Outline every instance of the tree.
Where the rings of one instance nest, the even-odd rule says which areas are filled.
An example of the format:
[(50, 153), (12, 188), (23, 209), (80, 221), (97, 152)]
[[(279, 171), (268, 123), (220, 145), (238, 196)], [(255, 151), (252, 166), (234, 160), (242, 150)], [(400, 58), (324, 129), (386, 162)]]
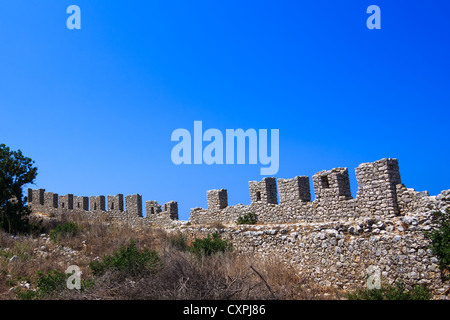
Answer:
[(31, 232), (31, 226), (29, 220), (29, 215), (31, 211), (26, 205), (27, 198), (23, 196), (22, 187), (29, 183), (33, 183), (37, 173), (37, 168), (33, 166), (34, 161), (22, 154), (21, 150), (13, 151), (4, 144), (0, 144), (0, 228), (10, 233), (14, 233)]
[(440, 228), (431, 232), (427, 232), (426, 235), (432, 241), (431, 245), (432, 253), (438, 257), (440, 261), (440, 267), (442, 271), (446, 274), (445, 279), (450, 279), (450, 226), (450, 208), (447, 208), (445, 212), (439, 211), (434, 211), (434, 218), (437, 222)]

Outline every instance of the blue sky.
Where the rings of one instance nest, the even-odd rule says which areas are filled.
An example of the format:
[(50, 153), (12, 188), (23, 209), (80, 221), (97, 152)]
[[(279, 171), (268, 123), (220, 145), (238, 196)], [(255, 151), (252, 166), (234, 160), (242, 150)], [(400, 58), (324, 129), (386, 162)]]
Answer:
[[(448, 17), (450, 6), (449, 1), (249, 1), (168, 1), (2, 0), (0, 6), (0, 141), (34, 159), (39, 171), (35, 186), (62, 194), (87, 195), (142, 194), (144, 200), (156, 200), (161, 204), (173, 200), (179, 201), (180, 219), (188, 220), (190, 207), (206, 207), (206, 190), (228, 188), (229, 205), (249, 203), (248, 180), (261, 180), (260, 165), (173, 165), (170, 155), (175, 143), (169, 140), (174, 129), (185, 128), (193, 132), (193, 121), (202, 120), (203, 128), (232, 129), (280, 129), (280, 167), (276, 178), (289, 178), (338, 167), (349, 167), (353, 197), (357, 189), (354, 168), (360, 164), (387, 157), (398, 158), (403, 184), (419, 191), (428, 190), (432, 195), (450, 187), (448, 124), (450, 100), (450, 54)], [(81, 30), (68, 30), (66, 8), (73, 3), (81, 8)], [(368, 30), (366, 8), (373, 3), (381, 8), (381, 30)]]

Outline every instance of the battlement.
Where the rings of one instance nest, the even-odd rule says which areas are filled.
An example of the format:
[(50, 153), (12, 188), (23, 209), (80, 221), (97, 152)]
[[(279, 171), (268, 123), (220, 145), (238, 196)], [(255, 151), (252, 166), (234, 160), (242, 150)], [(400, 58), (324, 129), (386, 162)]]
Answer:
[(281, 179), (283, 178), (277, 179), (278, 183), (280, 202), (285, 203), (291, 201), (296, 201), (301, 200), (299, 201), (307, 202), (311, 201), (311, 195), (310, 188), (309, 177), (305, 176), (298, 176), (291, 179)]
[(370, 163), (363, 163), (355, 169), (358, 186), (357, 199), (364, 204), (366, 208), (375, 208), (375, 214), (379, 214), (383, 212), (390, 214), (398, 214), (399, 210), (397, 201), (396, 186), (401, 183), (398, 161), (397, 159), (386, 158)]
[(128, 195), (125, 197), (126, 211), (129, 214), (141, 217), (143, 216), (142, 207), (142, 196), (138, 194), (134, 194), (136, 195)]
[(90, 210), (91, 212), (102, 211), (106, 211), (105, 198), (105, 196), (101, 195), (103, 196), (92, 196), (88, 199), (90, 199)]
[(74, 208), (77, 210), (89, 211), (89, 199), (88, 197), (80, 196), (74, 196)]
[[(27, 189), (27, 196), (28, 206), (35, 212), (56, 214), (71, 213), (78, 213), (107, 214), (116, 216), (143, 218), (142, 196), (138, 194), (132, 195), (127, 195), (124, 200), (124, 194), (109, 195), (105, 198), (103, 195), (86, 197), (87, 196), (76, 196), (70, 194), (59, 196), (55, 193), (45, 191), (45, 189)], [(146, 201), (146, 214), (150, 221), (152, 215), (161, 213), (165, 216), (172, 220), (178, 220), (178, 204), (174, 201), (170, 201), (164, 205), (164, 211), (161, 210), (161, 206), (155, 201)]]
[(221, 189), (217, 190), (211, 190), (207, 191), (207, 197), (208, 209), (222, 209), (228, 206), (228, 202), (227, 191), (226, 189)]
[(107, 197), (107, 207), (109, 211), (114, 211), (114, 210), (122, 212), (124, 211), (124, 201), (123, 194), (119, 194), (115, 196), (109, 195)]
[(44, 205), (45, 205), (50, 208), (57, 208), (58, 206), (58, 194), (50, 192), (44, 192)]
[(170, 218), (173, 220), (178, 220), (178, 203), (175, 201), (169, 201), (169, 202), (163, 205), (163, 212), (164, 212), (168, 213)]
[[(312, 176), (315, 198), (312, 202), (310, 180), (309, 176), (298, 176), (289, 179), (266, 177), (259, 181), (249, 181), (250, 204), (229, 206), (227, 189), (207, 190), (208, 209), (195, 208), (190, 211), (190, 222), (196, 224), (216, 222), (233, 223), (240, 217), (251, 212), (256, 214), (260, 223), (285, 223), (303, 221), (309, 222), (351, 220), (362, 218), (389, 218), (404, 214), (409, 210), (424, 207), (426, 203), (432, 203), (434, 198), (409, 190), (402, 183), (397, 159), (386, 158), (373, 162), (360, 164), (355, 170), (358, 187), (356, 197), (352, 198), (348, 168), (339, 167), (318, 172)], [(70, 194), (59, 196), (55, 193), (47, 192), (43, 189), (33, 190), (28, 188), (27, 195), (29, 204), (34, 212), (61, 213), (82, 212), (119, 218), (126, 217), (131, 219), (144, 218), (138, 221), (160, 225), (170, 225), (174, 220), (178, 220), (178, 204), (175, 200), (168, 202), (162, 206), (156, 201), (150, 200), (145, 202), (146, 214), (143, 218), (142, 196), (138, 194), (124, 196), (123, 194), (87, 197)]]
[[(398, 163), (397, 159), (386, 158), (370, 163), (363, 163), (355, 169), (358, 185), (358, 190), (356, 198), (352, 198), (348, 168), (341, 167), (320, 171), (312, 176), (315, 198), (312, 202), (309, 176), (299, 176), (289, 179), (266, 177), (260, 181), (249, 181), (249, 188), (251, 204), (247, 206), (228, 206), (227, 189), (213, 190), (207, 191), (208, 210), (191, 210), (191, 220), (201, 223), (210, 220), (218, 220), (224, 222), (234, 222), (238, 216), (254, 211), (259, 217), (259, 221), (272, 222), (285, 222), (305, 220), (312, 221), (320, 220), (349, 219), (360, 217), (369, 217), (394, 216), (400, 214), (397, 198), (396, 190), (401, 181)], [(278, 191), (280, 203), (278, 203)]]
[(278, 204), (277, 195), (277, 190), (276, 179), (272, 177), (266, 177), (262, 181), (256, 182), (258, 181), (250, 181), (249, 184), (251, 203)]
[(145, 219), (152, 222), (156, 224), (165, 224), (169, 223), (174, 220), (179, 220), (178, 211), (178, 203), (175, 201), (170, 201), (162, 206), (158, 202), (153, 200), (148, 200), (150, 201), (146, 201), (146, 215)]
[(326, 201), (345, 200), (352, 199), (350, 187), (350, 182), (347, 168), (335, 168), (326, 172), (325, 170), (315, 174), (312, 178), (316, 197), (316, 200), (321, 201)]
[[(70, 210), (74, 208), (74, 198), (73, 194), (67, 194), (69, 195), (59, 196), (59, 206), (62, 208), (68, 209)], [(55, 207), (59, 207), (57, 203)]]

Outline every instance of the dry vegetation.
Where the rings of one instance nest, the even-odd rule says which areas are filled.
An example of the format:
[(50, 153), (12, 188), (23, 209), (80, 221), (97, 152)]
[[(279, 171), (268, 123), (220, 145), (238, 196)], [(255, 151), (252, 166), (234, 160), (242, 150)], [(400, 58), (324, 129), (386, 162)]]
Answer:
[[(69, 265), (77, 265), (82, 271), (83, 286), (81, 290), (55, 290), (46, 295), (44, 299), (171, 299), (218, 299), (222, 300), (231, 299), (330, 299), (338, 297), (335, 292), (324, 291), (308, 282), (295, 270), (274, 258), (266, 261), (233, 252), (218, 253), (208, 256), (199, 256), (176, 245), (180, 243), (180, 235), (167, 233), (158, 228), (133, 228), (127, 225), (104, 222), (89, 222), (78, 219), (74, 220), (80, 230), (73, 236), (62, 236), (55, 240), (49, 239), (51, 230), (67, 221), (48, 219), (44, 222), (45, 233), (32, 236), (14, 237), (6, 233), (0, 233), (0, 299), (16, 299), (21, 297), (16, 293), (39, 289), (37, 284), (40, 270), (44, 274), (54, 271), (64, 272)], [(123, 246), (129, 246), (131, 239), (135, 239), (138, 250), (151, 250), (157, 252), (159, 259), (158, 265), (150, 271), (134, 275), (111, 271), (96, 276), (89, 264), (93, 261), (100, 261), (105, 256), (112, 255)]]

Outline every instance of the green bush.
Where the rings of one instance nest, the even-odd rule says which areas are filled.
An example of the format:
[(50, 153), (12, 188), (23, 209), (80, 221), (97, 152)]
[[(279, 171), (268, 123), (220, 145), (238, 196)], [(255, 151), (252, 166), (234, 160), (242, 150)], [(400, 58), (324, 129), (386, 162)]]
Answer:
[(56, 271), (50, 271), (46, 274), (39, 272), (39, 277), (37, 281), (37, 286), (40, 292), (45, 295), (56, 291), (60, 291), (66, 288), (66, 282), (69, 275), (64, 273), (60, 271), (54, 270)]
[(50, 271), (45, 274), (41, 271), (38, 272), (37, 287), (36, 291), (31, 289), (23, 291), (19, 289), (15, 292), (18, 299), (25, 300), (43, 299), (54, 293), (60, 292), (66, 288), (66, 282), (69, 275), (62, 272), (55, 270), (57, 271)]
[(219, 233), (213, 233), (212, 236), (208, 234), (206, 238), (200, 239), (195, 239), (190, 247), (190, 251), (199, 256), (209, 256), (216, 253), (230, 251), (232, 250), (232, 244), (226, 240), (222, 240)]
[(72, 237), (76, 235), (79, 231), (79, 228), (77, 224), (73, 222), (68, 222), (58, 226), (50, 231), (50, 239), (55, 242), (56, 242), (60, 241), (61, 237)]
[(441, 270), (448, 269), (450, 268), (450, 209), (447, 208), (446, 212), (438, 211), (434, 212), (434, 216), (440, 226), (439, 230), (435, 230), (425, 234), (432, 241), (431, 245), (432, 253), (438, 257), (440, 261), (440, 266)]
[(159, 258), (157, 252), (148, 250), (139, 251), (134, 240), (131, 240), (129, 247), (122, 246), (119, 250), (117, 250), (110, 256), (106, 256), (100, 261), (93, 261), (90, 263), (90, 267), (94, 275), (98, 276), (103, 274), (107, 271), (112, 271), (135, 276), (143, 272), (153, 271), (159, 263)]
[(424, 286), (420, 285), (416, 285), (410, 291), (406, 290), (404, 285), (402, 281), (398, 281), (392, 286), (383, 286), (379, 289), (361, 289), (347, 295), (348, 299), (353, 300), (428, 300), (432, 299), (432, 295), (431, 291)]
[(253, 212), (249, 212), (251, 213), (245, 214), (245, 215), (238, 218), (236, 223), (239, 224), (256, 224), (257, 222), (257, 215)]

